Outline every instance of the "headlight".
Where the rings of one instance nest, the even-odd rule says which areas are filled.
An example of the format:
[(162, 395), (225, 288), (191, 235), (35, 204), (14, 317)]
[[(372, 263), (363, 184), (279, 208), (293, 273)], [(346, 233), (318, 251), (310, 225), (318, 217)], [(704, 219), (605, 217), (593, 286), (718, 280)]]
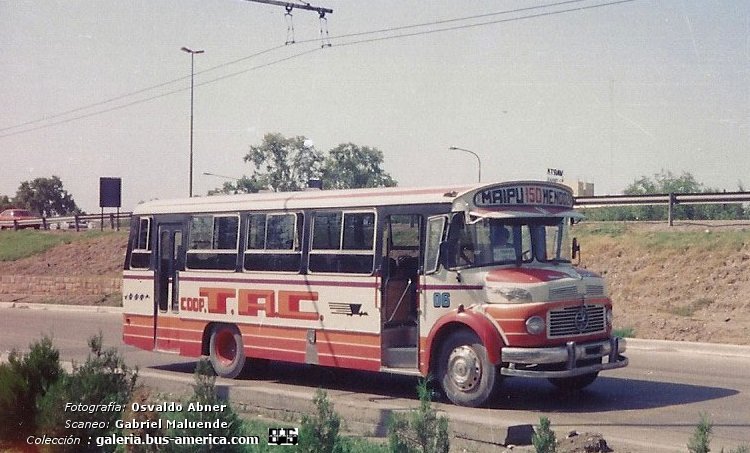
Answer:
[(608, 308), (606, 312), (606, 321), (609, 326), (612, 326), (613, 320), (613, 312), (612, 308)]
[(525, 321), (526, 329), (529, 334), (536, 335), (543, 333), (545, 330), (545, 322), (543, 318), (539, 316), (532, 316)]
[(519, 303), (532, 302), (532, 296), (530, 292), (524, 289), (520, 288), (510, 287), (506, 288), (502, 287), (500, 288), (492, 288), (491, 290), (492, 292), (501, 296), (506, 299), (507, 302), (512, 303)]

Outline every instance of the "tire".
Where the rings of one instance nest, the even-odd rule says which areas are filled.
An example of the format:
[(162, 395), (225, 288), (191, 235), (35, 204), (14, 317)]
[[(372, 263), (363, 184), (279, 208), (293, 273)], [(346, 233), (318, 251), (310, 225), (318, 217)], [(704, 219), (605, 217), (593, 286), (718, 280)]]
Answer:
[(438, 377), (446, 397), (455, 404), (461, 406), (475, 407), (480, 406), (490, 399), (499, 380), (496, 366), (488, 360), (486, 348), (482, 344), (477, 335), (470, 331), (463, 330), (451, 334), (441, 347), (438, 365)]
[[(547, 380), (559, 389), (566, 392), (573, 392), (581, 390), (592, 384), (598, 376), (598, 372), (586, 374), (564, 378), (551, 378)], [(580, 366), (584, 366), (601, 363), (601, 359), (596, 360), (582, 361), (577, 364)]]
[(222, 324), (218, 324), (213, 327), (210, 337), (209, 352), (210, 361), (214, 370), (218, 376), (226, 378), (236, 378), (241, 374), (244, 368), (246, 360), (242, 338), (241, 334), (235, 326)]

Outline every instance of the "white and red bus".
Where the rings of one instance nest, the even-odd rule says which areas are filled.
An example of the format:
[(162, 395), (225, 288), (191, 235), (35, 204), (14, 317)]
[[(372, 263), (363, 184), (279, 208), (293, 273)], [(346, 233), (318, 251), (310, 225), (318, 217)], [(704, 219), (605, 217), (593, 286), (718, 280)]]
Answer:
[(627, 366), (624, 340), (612, 336), (612, 305), (601, 276), (572, 266), (578, 246), (569, 229), (581, 215), (573, 210), (573, 193), (566, 186), (545, 182), (522, 181), (484, 185), (431, 188), (386, 188), (220, 196), (147, 202), (136, 207), (133, 214), (123, 280), (124, 342), (142, 349), (208, 357), (219, 377), (238, 377), (248, 360), (261, 359), (384, 372), (436, 377), (450, 400), (459, 405), (476, 406), (485, 403), (505, 376), (546, 378), (561, 387), (582, 388), (594, 381), (600, 371)]

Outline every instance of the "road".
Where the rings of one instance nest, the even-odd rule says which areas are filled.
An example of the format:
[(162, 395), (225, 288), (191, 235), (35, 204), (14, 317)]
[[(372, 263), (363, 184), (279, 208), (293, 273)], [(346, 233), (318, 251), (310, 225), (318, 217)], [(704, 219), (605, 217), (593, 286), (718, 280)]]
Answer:
[[(728, 450), (742, 444), (750, 445), (750, 348), (746, 347), (634, 340), (629, 343), (630, 367), (603, 374), (588, 390), (572, 395), (563, 395), (545, 381), (514, 379), (505, 380), (500, 397), (487, 408), (472, 409), (443, 404), (436, 405), (451, 418), (451, 427), (460, 437), (489, 439), (497, 444), (506, 441), (507, 427), (525, 427), (538, 424), (539, 416), (548, 415), (559, 437), (571, 431), (600, 432), (617, 452), (686, 451), (686, 444), (703, 412), (715, 423), (712, 451)], [(218, 380), (218, 387), (230, 395), (232, 400), (271, 414), (306, 409), (317, 387), (325, 389), (354, 432), (384, 433), (385, 421), (391, 411), (407, 409), (416, 405), (414, 394), (415, 378), (275, 363), (258, 375), (234, 381)], [(51, 336), (64, 361), (83, 361), (88, 353), (86, 339), (102, 331), (105, 346), (119, 346), (128, 364), (140, 366), (141, 375), (148, 384), (173, 391), (180, 385), (184, 390), (191, 381), (195, 361), (171, 355), (146, 352), (121, 345), (120, 313), (51, 309), (0, 307), (0, 355), (14, 348), (23, 350), (43, 333)]]

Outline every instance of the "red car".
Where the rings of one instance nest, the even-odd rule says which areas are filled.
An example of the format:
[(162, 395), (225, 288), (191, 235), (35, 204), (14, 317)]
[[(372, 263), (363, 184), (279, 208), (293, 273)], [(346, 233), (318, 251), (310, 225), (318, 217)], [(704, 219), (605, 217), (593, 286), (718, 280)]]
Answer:
[(42, 225), (42, 219), (34, 215), (29, 211), (25, 209), (7, 209), (0, 213), (0, 229), (11, 228), (15, 227), (15, 221), (18, 221), (18, 229), (29, 228), (40, 229)]

